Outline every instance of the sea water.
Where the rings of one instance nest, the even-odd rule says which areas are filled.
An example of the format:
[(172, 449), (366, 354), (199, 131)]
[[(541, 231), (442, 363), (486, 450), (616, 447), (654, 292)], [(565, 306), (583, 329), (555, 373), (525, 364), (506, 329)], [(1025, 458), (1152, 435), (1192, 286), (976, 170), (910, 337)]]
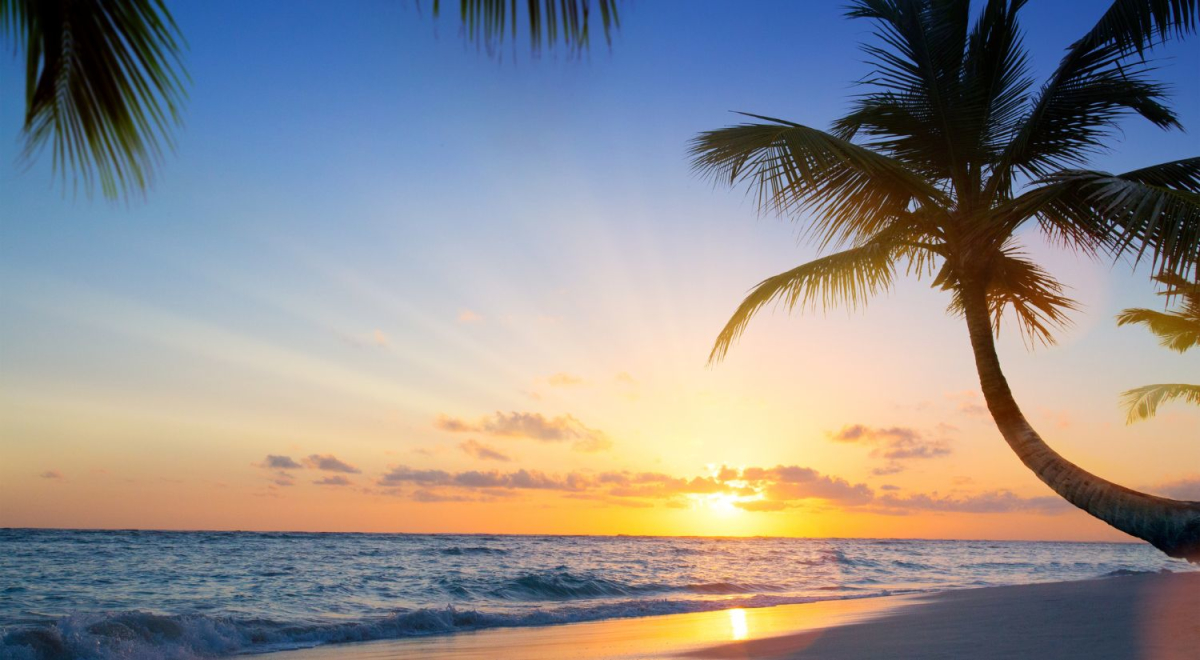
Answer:
[(528, 626), (963, 588), (1121, 576), (1133, 573), (1194, 570), (1188, 563), (1170, 559), (1145, 544), (839, 539), (441, 535), (31, 530), (0, 530), (0, 658), (192, 658), (263, 652), (328, 644), (440, 634), (502, 626)]

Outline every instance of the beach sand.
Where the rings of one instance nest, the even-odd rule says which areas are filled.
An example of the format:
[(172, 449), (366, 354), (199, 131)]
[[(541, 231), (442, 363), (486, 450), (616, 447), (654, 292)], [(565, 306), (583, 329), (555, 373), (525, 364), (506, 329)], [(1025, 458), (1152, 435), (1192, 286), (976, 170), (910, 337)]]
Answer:
[(438, 660), (480, 660), (500, 658), (584, 660), (650, 658), (734, 659), (755, 658), (822, 659), (861, 658), (919, 659), (956, 658), (992, 659), (1041, 658), (1195, 660), (1200, 657), (1200, 574), (1137, 575), (1086, 581), (960, 590), (920, 596), (898, 596), (604, 621), (535, 628), (494, 629), (444, 636), (330, 646), (273, 655), (276, 660), (380, 660), (384, 658), (432, 658)]

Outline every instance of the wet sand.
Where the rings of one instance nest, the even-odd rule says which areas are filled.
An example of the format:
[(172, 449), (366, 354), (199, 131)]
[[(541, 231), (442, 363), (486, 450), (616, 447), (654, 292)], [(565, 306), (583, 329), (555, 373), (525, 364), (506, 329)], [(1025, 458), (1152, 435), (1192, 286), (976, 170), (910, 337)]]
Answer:
[(962, 590), (919, 596), (900, 596), (604, 621), (535, 628), (493, 629), (452, 635), (321, 647), (271, 655), (276, 660), (381, 660), (385, 658), (430, 658), (438, 660), (480, 660), (500, 658), (583, 660), (653, 658), (733, 659), (756, 658), (818, 659), (865, 658), (916, 659), (961, 658), (990, 659), (1041, 658), (1195, 660), (1200, 657), (1200, 573), (1140, 575), (1086, 581)]

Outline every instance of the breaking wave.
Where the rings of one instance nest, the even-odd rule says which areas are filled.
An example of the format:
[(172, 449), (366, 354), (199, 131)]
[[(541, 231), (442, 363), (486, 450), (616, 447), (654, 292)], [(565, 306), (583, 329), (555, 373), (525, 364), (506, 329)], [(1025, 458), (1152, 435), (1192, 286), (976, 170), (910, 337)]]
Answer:
[[(383, 617), (352, 622), (295, 624), (268, 620), (202, 615), (162, 615), (136, 611), (113, 614), (74, 614), (62, 618), (48, 626), (10, 632), (0, 640), (0, 660), (64, 660), (68, 658), (87, 658), (97, 660), (192, 660), (198, 658), (307, 648), (327, 644), (372, 641), (464, 632), (489, 628), (532, 626), (707, 611), (737, 607), (750, 608), (809, 602), (819, 599), (758, 595), (749, 597), (717, 600), (631, 600), (587, 606), (573, 605), (514, 613), (494, 613), (448, 607), (405, 610)], [(856, 598), (889, 593), (881, 592), (847, 597)]]

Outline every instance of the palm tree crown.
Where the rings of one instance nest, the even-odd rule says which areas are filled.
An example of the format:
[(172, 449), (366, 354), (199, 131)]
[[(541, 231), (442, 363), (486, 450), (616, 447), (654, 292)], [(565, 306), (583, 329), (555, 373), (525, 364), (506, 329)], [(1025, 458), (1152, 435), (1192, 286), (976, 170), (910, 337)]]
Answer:
[[(1183, 353), (1200, 344), (1200, 281), (1190, 282), (1178, 276), (1159, 276), (1154, 278), (1166, 286), (1164, 296), (1183, 298), (1179, 311), (1163, 312), (1142, 308), (1127, 309), (1117, 316), (1118, 325), (1138, 324), (1143, 325), (1160, 338), (1160, 342), (1164, 347)], [(1128, 412), (1127, 423), (1153, 418), (1161, 404), (1175, 400), (1182, 400), (1200, 406), (1200, 385), (1178, 384), (1157, 384), (1136, 388), (1123, 393), (1124, 402)]]
[(703, 133), (693, 143), (694, 164), (702, 173), (731, 184), (750, 183), (761, 209), (787, 214), (806, 212), (809, 234), (820, 246), (849, 248), (768, 279), (753, 289), (719, 337), (710, 358), (719, 361), (762, 305), (780, 299), (787, 305), (848, 303), (854, 307), (891, 286), (898, 270), (933, 276), (933, 284), (953, 293), (952, 310), (961, 312), (963, 288), (983, 286), (997, 329), (1004, 309), (1011, 309), (1028, 337), (1049, 343), (1073, 306), (1054, 277), (1023, 256), (1015, 232), (1032, 222), (1055, 243), (1084, 252), (1149, 258), (1156, 270), (1183, 275), (1193, 272), (1200, 257), (1200, 158), (1191, 158), (1118, 174), (1083, 169), (1124, 114), (1137, 114), (1163, 128), (1179, 128), (1175, 113), (1165, 104), (1165, 88), (1151, 79), (1149, 63), (1129, 58), (1157, 41), (1196, 28), (1196, 2), (1163, 3), (1171, 12), (1144, 2), (1118, 2), (1089, 34), (1071, 46), (1056, 72), (1038, 89), (1033, 89), (1017, 19), (1024, 0), (991, 0), (971, 27), (968, 1), (858, 0), (848, 15), (876, 20), (880, 45), (866, 45), (875, 72), (863, 82), (874, 89), (856, 98), (853, 110), (824, 131), (779, 119), (748, 115), (760, 121)]
[(839, 250), (759, 283), (745, 298), (716, 340), (709, 362), (721, 361), (756, 312), (774, 301), (791, 308), (846, 304), (853, 307), (890, 288), (900, 271), (925, 277), (951, 295), (950, 310), (965, 317), (984, 396), (998, 428), (1022, 461), (1061, 496), (1121, 529), (1145, 539), (1173, 555), (1200, 560), (1200, 505), (1143, 495), (1096, 477), (1055, 454), (1025, 420), (1000, 369), (993, 338), (1008, 311), (1030, 341), (1049, 342), (1075, 306), (1052, 275), (1023, 255), (1017, 232), (1031, 224), (1054, 243), (1083, 253), (1148, 262), (1155, 273), (1192, 279), (1200, 263), (1200, 156), (1117, 174), (1088, 169), (1089, 159), (1103, 149), (1119, 118), (1135, 114), (1166, 130), (1181, 127), (1145, 56), (1150, 47), (1197, 30), (1198, 0), (1116, 0), (1092, 30), (1070, 46), (1051, 78), (1035, 88), (1017, 19), (1026, 0), (987, 0), (973, 18), (970, 0), (854, 0), (847, 15), (874, 21), (876, 41), (863, 47), (873, 68), (850, 112), (824, 130), (759, 115), (746, 115), (755, 121), (699, 134), (692, 146), (693, 164), (700, 173), (727, 185), (749, 184), (760, 209), (804, 219), (807, 235), (823, 250)]

